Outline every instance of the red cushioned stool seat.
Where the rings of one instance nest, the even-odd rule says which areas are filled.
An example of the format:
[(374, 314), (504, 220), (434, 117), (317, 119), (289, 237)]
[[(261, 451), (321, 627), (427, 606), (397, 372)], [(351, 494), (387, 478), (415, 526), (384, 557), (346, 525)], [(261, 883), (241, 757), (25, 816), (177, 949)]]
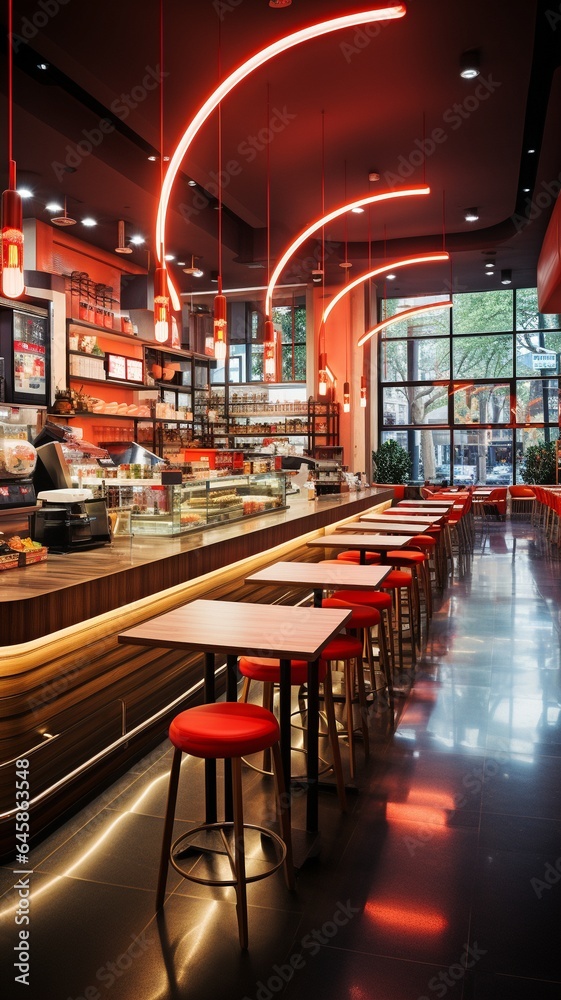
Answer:
[(169, 737), (174, 746), (191, 755), (203, 758), (223, 758), (240, 757), (246, 753), (256, 752), (272, 746), (279, 738), (279, 726), (273, 714), (258, 706), (248, 704), (241, 706), (234, 702), (208, 704), (184, 711), (172, 721), (169, 731)]
[[(335, 775), (341, 811), (346, 811), (346, 793), (337, 733), (331, 683), (331, 677), (326, 660), (318, 660), (318, 682), (324, 685), (327, 725), (327, 736), (332, 752), (332, 765), (320, 757), (321, 773), (332, 770)], [(238, 662), (239, 671), (245, 679), (241, 695), (241, 702), (246, 703), (249, 697), (251, 681), (263, 683), (263, 707), (272, 712), (273, 706), (273, 686), (280, 683), (280, 658), (241, 656)], [(309, 663), (303, 660), (294, 659), (290, 661), (291, 685), (299, 687), (307, 684)], [(267, 750), (263, 757), (262, 768), (246, 759), (248, 755), (243, 755), (244, 762), (253, 769), (263, 774), (271, 774), (270, 754)], [(299, 780), (303, 777), (296, 774), (295, 779)], [(299, 748), (295, 748), (299, 752), (305, 752)]]
[[(383, 688), (387, 691), (388, 697), (387, 706), (391, 711), (391, 721), (393, 726), (394, 718), (393, 688), (385, 622), (382, 618), (383, 610), (378, 610), (365, 604), (355, 604), (333, 597), (322, 600), (322, 607), (331, 608), (350, 608), (353, 616), (346, 622), (345, 628), (363, 635), (363, 645), (370, 674), (370, 687), (373, 694), (378, 692), (374, 651), (371, 630), (377, 628), (379, 655), (379, 671), (382, 675), (384, 680)], [(391, 607), (391, 597), (385, 593), (383, 597), (389, 600)], [(359, 679), (363, 676), (359, 673)]]
[[(360, 550), (347, 550), (337, 555), (337, 560), (345, 562), (360, 563), (361, 554)], [(365, 564), (377, 564), (381, 562), (381, 557), (378, 553), (365, 551), (367, 552), (364, 552)]]
[[(248, 944), (247, 884), (267, 877), (283, 866), (288, 888), (294, 888), (289, 811), (282, 806), (286, 795), (279, 746), (279, 726), (273, 714), (260, 706), (231, 702), (202, 705), (186, 710), (173, 719), (168, 732), (174, 749), (169, 785), (155, 907), (160, 910), (164, 902), (169, 864), (183, 877), (202, 885), (234, 886), (236, 894), (236, 905), (240, 946), (245, 950)], [(172, 838), (182, 756), (184, 752), (197, 757), (228, 759), (231, 763), (233, 821), (203, 824), (182, 835), (172, 845)], [(277, 812), (282, 836), (260, 826), (244, 824), (241, 770), (241, 756), (270, 747), (273, 756)], [(201, 872), (201, 862), (194, 865), (191, 857), (187, 871), (179, 863), (186, 849), (198, 851), (203, 859), (218, 853), (223, 857), (225, 843), (230, 864), (227, 878), (205, 877)], [(253, 848), (246, 865), (245, 829), (253, 829), (270, 842), (257, 856)], [(207, 837), (207, 843), (201, 847), (201, 840)]]

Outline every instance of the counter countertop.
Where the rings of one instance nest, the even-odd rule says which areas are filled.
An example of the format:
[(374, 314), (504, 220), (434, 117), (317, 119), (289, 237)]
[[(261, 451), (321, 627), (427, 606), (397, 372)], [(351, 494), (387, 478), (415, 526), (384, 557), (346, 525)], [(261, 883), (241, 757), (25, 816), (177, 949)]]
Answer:
[(332, 498), (310, 501), (304, 496), (291, 496), (288, 509), (173, 537), (124, 536), (115, 538), (113, 544), (90, 550), (65, 554), (50, 554), (45, 562), (0, 574), (0, 604), (3, 610), (0, 626), (0, 642), (11, 644), (27, 641), (166, 589), (228, 565), (236, 560), (261, 552), (291, 539), (353, 516), (391, 498), (391, 490), (369, 488), (359, 492), (337, 495)]

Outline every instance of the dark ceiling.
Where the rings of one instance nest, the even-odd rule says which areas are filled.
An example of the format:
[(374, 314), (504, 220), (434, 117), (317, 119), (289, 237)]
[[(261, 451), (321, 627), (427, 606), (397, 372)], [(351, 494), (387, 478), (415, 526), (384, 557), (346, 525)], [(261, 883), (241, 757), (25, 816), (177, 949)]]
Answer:
[[(342, 284), (346, 239), (352, 278), (367, 269), (369, 237), (373, 264), (419, 250), (450, 249), (453, 264), (403, 270), (392, 288), (402, 295), (416, 292), (500, 287), (500, 269), (511, 268), (515, 287), (535, 285), (537, 259), (561, 175), (561, 17), (547, 0), (408, 0), (406, 17), (364, 30), (350, 29), (306, 42), (261, 67), (229, 96), (222, 105), (223, 229), (223, 274), (226, 287), (263, 285), (267, 274), (267, 177), (269, 173), (271, 264), (297, 233), (322, 212), (322, 120), (324, 124), (325, 208), (399, 185), (428, 183), (431, 196), (388, 203), (326, 228), (328, 283)], [(147, 157), (159, 149), (159, 0), (81, 3), (58, 0), (14, 0), (14, 148), (19, 180), (34, 189), (25, 214), (49, 221), (46, 202), (68, 196), (68, 213), (79, 221), (71, 233), (112, 251), (117, 244), (117, 219), (126, 219), (128, 236), (140, 231), (153, 247), (160, 165)], [(222, 77), (261, 47), (312, 22), (369, 7), (343, 0), (294, 0), (290, 6), (273, 10), (266, 0), (164, 0), (164, 154), (171, 154), (185, 126), (217, 83), (219, 61)], [(217, 116), (207, 121), (190, 150), (175, 185), (167, 232), (168, 250), (184, 261), (197, 254), (205, 275), (199, 280), (174, 269), (181, 291), (210, 289), (210, 271), (218, 269), (217, 216), (214, 182), (219, 165)], [(309, 280), (318, 244), (310, 242), (299, 253), (282, 280)], [(466, 81), (459, 76), (460, 54), (473, 48), (480, 51), (481, 77)], [(479, 211), (478, 222), (466, 223), (463, 212), (474, 205)], [(76, 152), (77, 143), (98, 139), (91, 153)], [(97, 228), (88, 230), (79, 222), (86, 214), (98, 219)], [(495, 276), (485, 276), (484, 261), (496, 258)], [(145, 248), (129, 257), (137, 264), (147, 264)], [(106, 118), (113, 126), (107, 135), (98, 126)], [(269, 122), (275, 130), (269, 144), (264, 139)], [(368, 181), (373, 170), (381, 174), (379, 182)], [(2, 74), (4, 113), (7, 74)]]

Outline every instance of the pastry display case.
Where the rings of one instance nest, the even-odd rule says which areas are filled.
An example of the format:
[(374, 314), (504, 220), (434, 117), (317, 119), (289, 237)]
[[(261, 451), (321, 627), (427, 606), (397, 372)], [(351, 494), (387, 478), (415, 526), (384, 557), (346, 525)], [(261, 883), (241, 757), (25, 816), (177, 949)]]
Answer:
[(176, 485), (162, 485), (159, 475), (150, 478), (92, 480), (91, 484), (82, 478), (81, 485), (93, 487), (94, 496), (105, 496), (109, 513), (117, 514), (119, 523), (123, 523), (123, 514), (127, 513), (126, 522), (133, 535), (157, 535), (170, 536), (243, 519), (270, 511), (286, 509), (286, 478), (284, 473), (264, 473), (183, 481)]

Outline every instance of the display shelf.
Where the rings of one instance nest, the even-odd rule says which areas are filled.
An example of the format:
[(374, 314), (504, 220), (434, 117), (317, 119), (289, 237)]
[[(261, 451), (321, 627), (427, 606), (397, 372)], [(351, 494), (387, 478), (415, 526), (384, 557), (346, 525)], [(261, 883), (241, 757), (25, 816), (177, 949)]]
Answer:
[(154, 386), (150, 386), (143, 383), (129, 382), (129, 381), (113, 379), (101, 379), (89, 376), (70, 373), (68, 374), (69, 380), (74, 381), (93, 383), (106, 386), (113, 386), (129, 388), (146, 391), (148, 389), (154, 389)]
[[(168, 354), (181, 357), (185, 359), (191, 359), (211, 361), (214, 360), (204, 355), (174, 347), (164, 345), (155, 340), (147, 340), (133, 334), (128, 334), (112, 328), (97, 325), (84, 320), (71, 319), (67, 319), (67, 329), (74, 327), (81, 328), (108, 338), (127, 342), (151, 348), (163, 354)], [(82, 354), (84, 354), (88, 352), (76, 352)]]

